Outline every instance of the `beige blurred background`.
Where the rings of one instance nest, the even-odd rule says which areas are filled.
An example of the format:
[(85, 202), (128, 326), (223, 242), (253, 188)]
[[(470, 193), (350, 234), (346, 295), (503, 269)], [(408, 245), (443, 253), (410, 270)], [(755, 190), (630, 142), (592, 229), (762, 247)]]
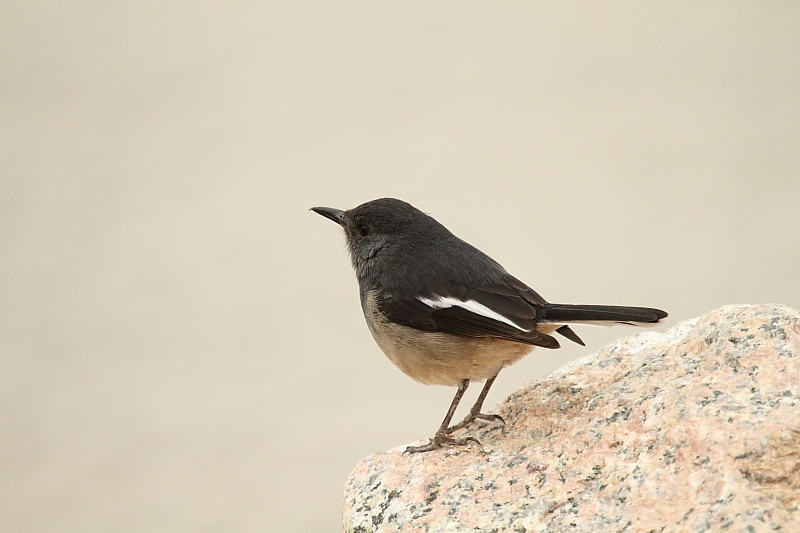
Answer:
[[(778, 302), (800, 308), (800, 4), (790, 2), (632, 3), (593, 4), (461, 2), (344, 3), (254, 2), (5, 2), (0, 10), (0, 530), (33, 532), (244, 531), (338, 531), (343, 481), (360, 457), (433, 434), (454, 390), (416, 384), (394, 368), (373, 344), (361, 317), (354, 278), (338, 227), (307, 210), (318, 205), (348, 208), (377, 197), (397, 196), (413, 203), (492, 256), (551, 301), (656, 305), (671, 312), (670, 325), (730, 303)], [(634, 330), (581, 329), (588, 346), (538, 351), (501, 375), (488, 402), (492, 405), (528, 381)]]

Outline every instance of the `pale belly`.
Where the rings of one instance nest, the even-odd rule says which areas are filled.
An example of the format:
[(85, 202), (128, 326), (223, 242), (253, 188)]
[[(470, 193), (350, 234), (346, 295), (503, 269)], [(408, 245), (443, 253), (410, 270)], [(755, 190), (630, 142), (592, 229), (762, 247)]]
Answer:
[(397, 367), (414, 380), (426, 384), (435, 384), (457, 386), (461, 380), (482, 381), (495, 376), (503, 368), (515, 362), (533, 350), (534, 346), (500, 339), (469, 337), (440, 332), (427, 332), (390, 322), (377, 313), (368, 322), (373, 338), (385, 354)]

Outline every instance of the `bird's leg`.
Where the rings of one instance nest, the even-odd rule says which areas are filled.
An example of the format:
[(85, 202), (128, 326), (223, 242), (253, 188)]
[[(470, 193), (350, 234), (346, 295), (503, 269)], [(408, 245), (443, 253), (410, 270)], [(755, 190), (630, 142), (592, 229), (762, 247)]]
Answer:
[(487, 380), (483, 388), (467, 416), (464, 420), (459, 423), (448, 428), (445, 433), (449, 434), (468, 425), (476, 420), (482, 420), (497, 423), (501, 425), (505, 425), (503, 418), (495, 414), (485, 414), (480, 412), (489, 390), (497, 377), (497, 373)]
[(460, 401), (464, 394), (469, 384), (469, 380), (464, 379), (459, 382), (457, 391), (453, 399), (446, 415), (435, 435), (431, 438), (427, 444), (419, 446), (410, 446), (406, 448), (405, 453), (415, 453), (431, 451), (442, 447), (445, 445), (465, 445), (472, 442), (480, 445), (479, 441), (473, 437), (469, 437), (462, 439), (456, 439), (448, 437), (449, 429), (449, 425)]

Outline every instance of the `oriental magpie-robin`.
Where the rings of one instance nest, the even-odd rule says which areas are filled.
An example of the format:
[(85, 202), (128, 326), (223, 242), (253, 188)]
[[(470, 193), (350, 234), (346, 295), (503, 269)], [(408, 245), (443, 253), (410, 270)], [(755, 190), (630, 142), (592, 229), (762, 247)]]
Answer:
[[(313, 211), (339, 224), (344, 230), (351, 259), (358, 281), (363, 312), (374, 339), (391, 361), (410, 377), (422, 383), (456, 386), (457, 391), (444, 419), (433, 438), (425, 445), (406, 448), (410, 453), (434, 450), (447, 444), (460, 445), (478, 441), (471, 437), (456, 439), (449, 436), (477, 419), (504, 423), (500, 416), (481, 413), (483, 402), (500, 370), (516, 361), (537, 347), (558, 348), (560, 344), (552, 334), (557, 333), (579, 344), (585, 345), (568, 324), (633, 325), (653, 325), (668, 316), (666, 312), (653, 308), (595, 305), (551, 304), (484, 253), (454, 235), (439, 222), (406, 202), (390, 197), (368, 202), (347, 211), (326, 207), (313, 207)], [(485, 385), (466, 418), (458, 424), (449, 424), (470, 381), (485, 381)]]

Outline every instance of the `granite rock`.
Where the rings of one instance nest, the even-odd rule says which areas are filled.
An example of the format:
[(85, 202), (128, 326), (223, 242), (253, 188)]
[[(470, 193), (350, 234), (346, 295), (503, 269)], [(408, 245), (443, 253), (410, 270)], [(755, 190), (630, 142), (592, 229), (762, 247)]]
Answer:
[(800, 531), (800, 311), (777, 305), (727, 306), (659, 333), (648, 331), (623, 339), (513, 393), (493, 411), (506, 419), (505, 427), (475, 425), (459, 432), (476, 436), (483, 444), (411, 455), (401, 453), (405, 446), (361, 459), (346, 482), (343, 522), (345, 532), (447, 531), (586, 532), (608, 531), (649, 532), (688, 531)]

